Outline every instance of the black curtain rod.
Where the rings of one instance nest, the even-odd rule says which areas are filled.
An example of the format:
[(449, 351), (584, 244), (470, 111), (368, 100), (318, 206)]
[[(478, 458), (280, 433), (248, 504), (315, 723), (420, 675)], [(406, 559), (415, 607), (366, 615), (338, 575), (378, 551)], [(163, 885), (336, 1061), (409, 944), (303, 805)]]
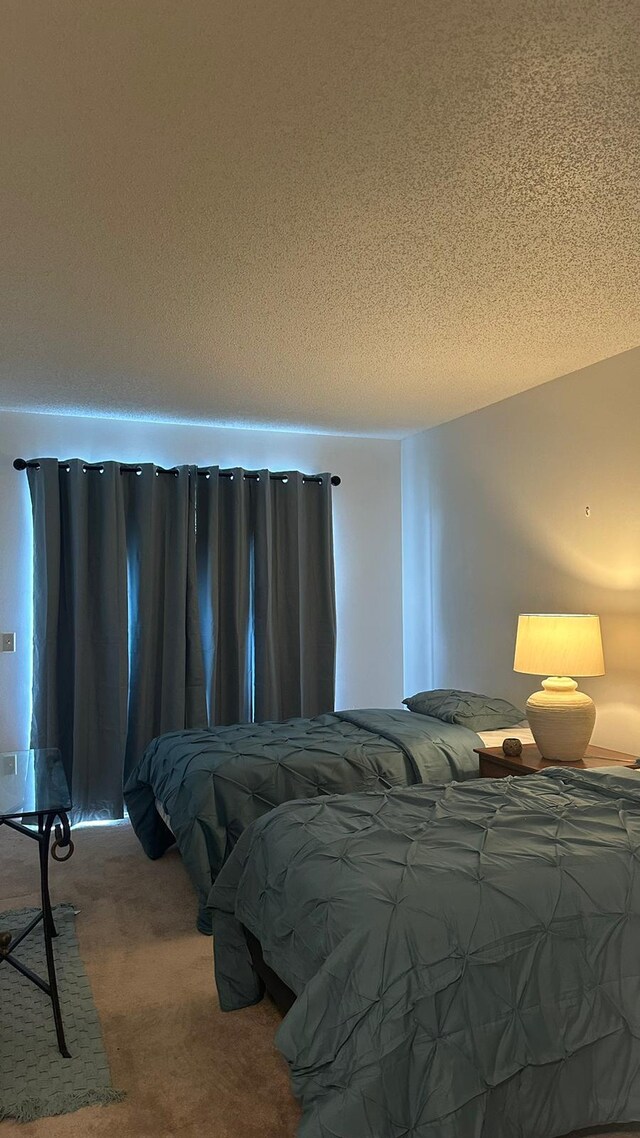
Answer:
[[(13, 467), (17, 470), (22, 471), (28, 468), (39, 469), (40, 465), (37, 461), (30, 461), (20, 458), (16, 458), (13, 463)], [(121, 464), (120, 473), (136, 473), (142, 469), (139, 465), (133, 465)], [(303, 476), (303, 482), (320, 483), (322, 478), (316, 476)], [(101, 470), (102, 464), (85, 464), (83, 468), (85, 471), (92, 470)], [(219, 470), (219, 476), (232, 478), (234, 474), (233, 470)], [(177, 469), (157, 467), (158, 473), (177, 473)], [(336, 486), (341, 485), (341, 478), (334, 474), (331, 478), (331, 485)], [(247, 472), (243, 476), (248, 479), (256, 480), (260, 477), (258, 473)], [(270, 473), (270, 478), (285, 481), (286, 475)], [(206, 477), (210, 473), (206, 470), (198, 469), (198, 475)], [(59, 467), (66, 467), (66, 463), (60, 462)]]

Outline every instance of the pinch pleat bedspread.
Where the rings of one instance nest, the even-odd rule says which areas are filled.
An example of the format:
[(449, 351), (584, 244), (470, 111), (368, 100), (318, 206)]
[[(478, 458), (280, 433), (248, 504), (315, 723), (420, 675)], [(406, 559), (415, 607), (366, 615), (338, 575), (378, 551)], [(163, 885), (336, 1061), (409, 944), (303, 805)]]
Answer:
[(212, 890), (217, 985), (222, 1008), (235, 1009), (259, 999), (262, 989), (251, 967), (241, 923), (261, 941), (265, 961), (298, 996), (277, 1034), (277, 1043), (289, 1063), (294, 1089), (304, 1106), (299, 1138), (550, 1138), (579, 1128), (640, 1119), (640, 778), (556, 769), (524, 779), (481, 780), (437, 788), (419, 787), (285, 804), (245, 832)]
[[(158, 858), (175, 839), (199, 898), (198, 928), (210, 933), (210, 914), (206, 908), (210, 886), (246, 826), (287, 800), (422, 783), (436, 783), (477, 776), (479, 737), (467, 729), (402, 710), (364, 709), (276, 723), (249, 724), (169, 733), (153, 741), (125, 787), (125, 800), (133, 826), (148, 856)], [(171, 821), (171, 834), (157, 812), (157, 800)]]

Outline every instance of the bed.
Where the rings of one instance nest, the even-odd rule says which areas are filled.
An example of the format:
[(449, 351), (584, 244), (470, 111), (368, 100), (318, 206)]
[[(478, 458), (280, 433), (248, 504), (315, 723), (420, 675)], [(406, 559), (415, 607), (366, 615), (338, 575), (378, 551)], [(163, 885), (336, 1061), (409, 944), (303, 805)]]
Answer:
[(211, 890), (217, 987), (222, 1008), (231, 1011), (258, 1001), (264, 992), (246, 941), (294, 1000), (275, 1038), (289, 1065), (294, 1091), (303, 1105), (299, 1138), (550, 1138), (576, 1129), (638, 1120), (640, 1110), (640, 775), (631, 771), (608, 773), (554, 768), (527, 778), (481, 780), (432, 788), (421, 786), (284, 804), (252, 825), (243, 835)]
[[(482, 745), (482, 737), (467, 727), (403, 709), (366, 709), (332, 713), (309, 719), (294, 719), (281, 723), (250, 724), (168, 733), (153, 741), (126, 783), (125, 800), (130, 820), (147, 855), (156, 859), (176, 842), (198, 897), (197, 925), (202, 933), (212, 932), (207, 901), (212, 883), (246, 826), (281, 803), (292, 799), (418, 784), (433, 784), (478, 777), (478, 758), (473, 749)], [(511, 710), (511, 722), (522, 714), (506, 703)], [(495, 721), (495, 705), (504, 701), (491, 701), (491, 715)], [(516, 729), (505, 727), (504, 732), (513, 734)]]

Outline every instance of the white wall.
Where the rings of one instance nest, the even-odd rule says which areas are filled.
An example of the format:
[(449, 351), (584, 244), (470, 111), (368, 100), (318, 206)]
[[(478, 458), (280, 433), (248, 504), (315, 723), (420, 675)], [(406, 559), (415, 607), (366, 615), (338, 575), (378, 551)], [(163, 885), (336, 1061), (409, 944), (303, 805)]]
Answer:
[(129, 462), (154, 461), (162, 465), (192, 463), (299, 469), (309, 472), (329, 470), (341, 476), (343, 484), (334, 491), (334, 504), (338, 631), (336, 707), (397, 706), (402, 698), (402, 610), (400, 442), (341, 436), (309, 434), (11, 412), (0, 412), (0, 630), (17, 632), (17, 654), (0, 654), (0, 750), (27, 746), (30, 699), (31, 570), (31, 540), (29, 496), (26, 475), (12, 469), (13, 458), (38, 456), (81, 457), (89, 461), (111, 458)]
[(539, 682), (535, 677), (517, 676), (511, 671), (517, 614), (522, 611), (594, 612), (601, 614), (607, 671), (606, 677), (581, 681), (581, 687), (593, 697), (599, 711), (594, 742), (640, 754), (640, 349), (635, 349), (403, 441), (403, 510), (405, 629), (405, 684), (408, 692), (436, 686), (455, 686), (502, 695), (522, 703)]

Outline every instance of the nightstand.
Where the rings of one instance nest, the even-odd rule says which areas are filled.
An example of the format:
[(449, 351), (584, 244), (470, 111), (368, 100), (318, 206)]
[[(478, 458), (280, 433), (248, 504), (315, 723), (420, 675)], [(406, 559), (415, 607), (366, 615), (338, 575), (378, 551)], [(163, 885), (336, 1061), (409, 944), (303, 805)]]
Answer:
[(485, 748), (478, 748), (480, 777), (489, 778), (498, 778), (513, 775), (523, 775), (534, 774), (550, 767), (586, 769), (611, 766), (612, 770), (620, 766), (631, 768), (640, 765), (640, 761), (637, 757), (622, 752), (594, 746), (589, 746), (583, 760), (571, 762), (555, 762), (543, 759), (535, 744), (524, 744), (521, 756), (505, 756), (501, 747)]

